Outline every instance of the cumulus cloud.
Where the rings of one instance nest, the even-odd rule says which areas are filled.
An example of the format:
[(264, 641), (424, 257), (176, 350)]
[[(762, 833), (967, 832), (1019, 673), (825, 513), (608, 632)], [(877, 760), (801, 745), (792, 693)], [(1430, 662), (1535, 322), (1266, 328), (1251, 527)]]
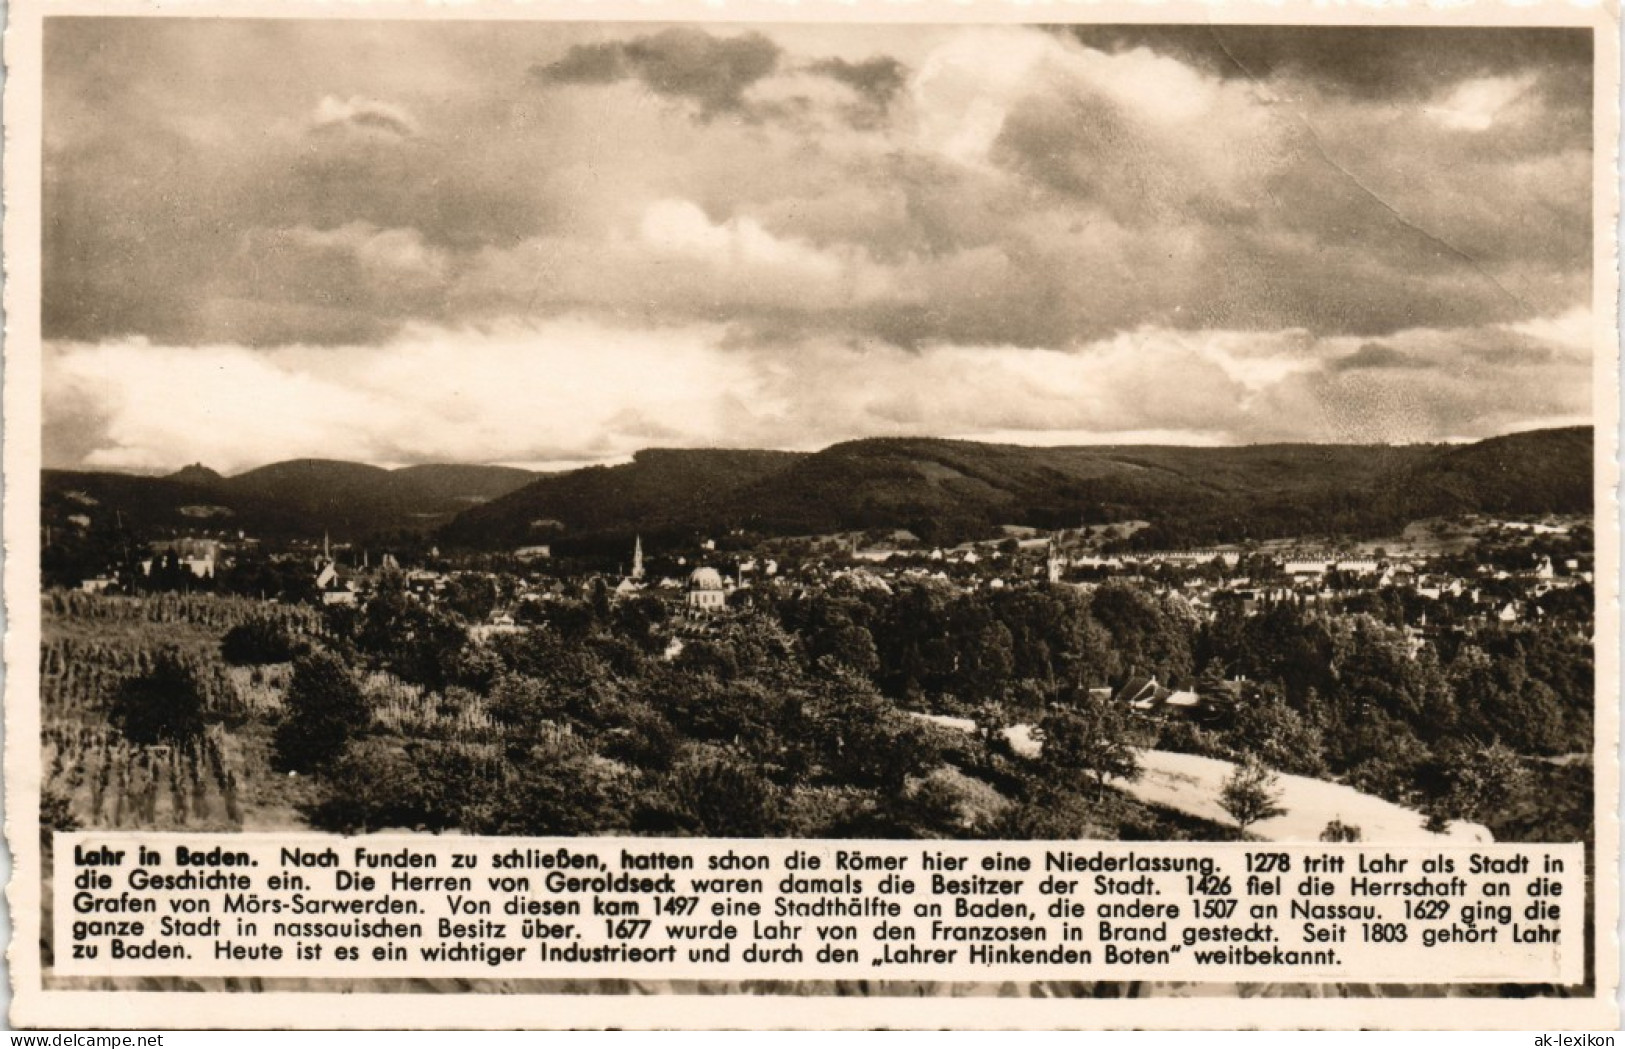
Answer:
[(703, 118), (744, 110), (746, 91), (755, 83), (775, 71), (781, 49), (759, 31), (723, 38), (694, 27), (679, 27), (625, 41), (576, 45), (555, 62), (535, 67), (531, 75), (540, 82), (555, 84), (603, 84), (634, 78), (659, 95), (692, 101)]
[(1356, 99), (1413, 102), (1436, 94), (1440, 87), (1474, 78), (1537, 70), (1553, 95), (1588, 104), (1592, 71), (1592, 31), (1582, 28), (1530, 28), (1514, 32), (1490, 27), (1231, 26), (1207, 25), (1084, 25), (1067, 27), (1061, 32), (1093, 49), (1115, 54), (1142, 49), (1169, 56), (1214, 77), (1255, 82), (1308, 85)]
[(879, 55), (857, 61), (851, 61), (838, 57), (821, 59), (810, 64), (807, 70), (843, 85), (855, 93), (859, 102), (845, 112), (854, 125), (868, 126), (879, 122), (886, 116), (894, 100), (907, 85), (908, 69), (902, 62), (891, 56)]
[[(1460, 436), (1577, 417), (1589, 402), (1591, 238), (1590, 38), (1581, 31), (1198, 27), (497, 25), (144, 19), (53, 21), (47, 29), (42, 325), (54, 349), (47, 432), (54, 462), (167, 466), (202, 454), (112, 384), (168, 366), (288, 392), (285, 415), (242, 421), (234, 462), (284, 457), (354, 433), (357, 458), (582, 461), (624, 455), (641, 442), (810, 446), (864, 433), (1020, 434), (1046, 444), (1073, 435), (1168, 433), (1194, 441)], [(487, 423), (452, 425), (474, 400), (551, 395), (562, 378), (593, 411), (559, 401), (559, 429), (540, 436), (523, 411), (493, 407)], [(442, 400), (371, 379), (395, 361), (469, 374), (465, 401)], [(699, 390), (678, 409), (610, 370), (583, 372), (583, 356)], [(228, 428), (189, 416), (184, 423), (229, 444)]]
[(318, 104), (312, 119), (312, 127), (320, 132), (343, 128), (350, 128), (404, 137), (416, 135), (416, 125), (408, 112), (402, 107), (385, 102), (358, 97), (343, 100), (325, 95)]
[(1378, 343), (1366, 343), (1354, 352), (1331, 361), (1328, 368), (1335, 373), (1365, 369), (1402, 368), (1421, 368), (1429, 366), (1426, 362), (1418, 360), (1390, 346)]
[[(1388, 348), (1294, 331), (1189, 333), (1147, 328), (1061, 350), (935, 343), (915, 349), (812, 336), (786, 355), (714, 322), (648, 327), (575, 315), (543, 323), (507, 322), (476, 329), (411, 326), (384, 344), (335, 352), (319, 347), (165, 346), (141, 340), (49, 345), (45, 377), (48, 457), (71, 455), (88, 466), (154, 470), (199, 457), (199, 434), (207, 434), (209, 462), (227, 471), (298, 456), (346, 457), (377, 462), (456, 460), (530, 463), (614, 461), (647, 446), (819, 447), (856, 436), (937, 434), (1032, 443), (1117, 443), (1153, 432), (1203, 444), (1243, 440), (1386, 441), (1488, 436), (1544, 418), (1571, 421), (1586, 412), (1586, 356), (1503, 328), (1402, 331)], [(1492, 361), (1463, 351), (1510, 342), (1538, 351)], [(171, 395), (183, 377), (187, 396)]]

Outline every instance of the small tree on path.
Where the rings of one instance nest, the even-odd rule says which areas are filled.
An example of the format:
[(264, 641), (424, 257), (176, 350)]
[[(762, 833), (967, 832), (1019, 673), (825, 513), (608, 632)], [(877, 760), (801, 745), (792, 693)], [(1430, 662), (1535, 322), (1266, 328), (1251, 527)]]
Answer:
[(1278, 773), (1251, 757), (1236, 767), (1223, 783), (1220, 796), (1220, 804), (1235, 821), (1243, 835), (1249, 826), (1259, 821), (1283, 815), (1288, 811), (1279, 804), (1281, 791)]

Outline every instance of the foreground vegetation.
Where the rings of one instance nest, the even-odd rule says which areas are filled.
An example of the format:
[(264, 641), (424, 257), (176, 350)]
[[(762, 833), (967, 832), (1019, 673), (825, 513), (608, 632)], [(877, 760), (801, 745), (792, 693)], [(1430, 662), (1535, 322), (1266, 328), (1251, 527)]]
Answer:
[[(215, 829), (306, 825), (345, 832), (399, 827), (501, 834), (612, 833), (731, 836), (1216, 838), (1238, 831), (1148, 807), (1112, 789), (1114, 777), (1133, 777), (1135, 747), (1152, 745), (1336, 780), (1433, 815), (1486, 822), (1500, 839), (1589, 839), (1591, 745), (1591, 648), (1571, 619), (1452, 633), (1414, 652), (1405, 632), (1369, 612), (1331, 614), (1286, 604), (1246, 617), (1233, 608), (1204, 623), (1176, 598), (1121, 584), (963, 592), (925, 582), (893, 593), (848, 579), (790, 600), (759, 590), (750, 607), (704, 625), (671, 623), (669, 607), (652, 598), (554, 600), (530, 630), (474, 642), (457, 611), (425, 607), (388, 579), (361, 612), (204, 595), (124, 597), (47, 593), (41, 658), (47, 822), (56, 825)], [(1145, 674), (1202, 696), (1199, 716), (1138, 715), (1105, 690)], [(1043, 745), (1035, 757), (1012, 753), (1000, 730), (1032, 723)], [(981, 730), (961, 734), (910, 715), (928, 712), (972, 717)], [(688, 631), (681, 653), (666, 659), (670, 637)]]

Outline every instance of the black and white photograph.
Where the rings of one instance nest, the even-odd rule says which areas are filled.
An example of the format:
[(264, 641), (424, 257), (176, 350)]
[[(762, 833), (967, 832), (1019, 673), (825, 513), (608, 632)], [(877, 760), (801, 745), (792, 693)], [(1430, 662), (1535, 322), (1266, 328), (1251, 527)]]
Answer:
[[(1589, 25), (1049, 24), (862, 21), (562, 21), (375, 18), (363, 5), (338, 18), (46, 16), (42, 21), (38, 242), (38, 591), (10, 601), (38, 607), (38, 823), (49, 886), (52, 832), (409, 833), (429, 838), (612, 838), (1294, 846), (1584, 846), (1585, 981), (1477, 984), (1109, 981), (773, 983), (751, 994), (1581, 998), (1597, 994), (1595, 911), (1600, 793), (1613, 790), (1611, 679), (1617, 668), (1612, 550), (1613, 389), (1611, 222), (1598, 226), (1599, 92), (1615, 75)], [(352, 979), (355, 990), (523, 990), (546, 981)], [(174, 989), (167, 977), (55, 978), (61, 988)], [(270, 979), (204, 981), (204, 990), (301, 989)], [(49, 987), (54, 953), (47, 891), (40, 962)]]

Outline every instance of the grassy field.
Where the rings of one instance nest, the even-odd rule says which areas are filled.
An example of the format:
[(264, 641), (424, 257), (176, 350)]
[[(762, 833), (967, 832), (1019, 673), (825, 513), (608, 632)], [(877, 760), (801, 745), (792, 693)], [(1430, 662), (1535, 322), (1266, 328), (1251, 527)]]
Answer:
[[(1279, 776), (1280, 802), (1286, 814), (1249, 826), (1248, 833), (1264, 840), (1286, 842), (1317, 842), (1323, 829), (1334, 820), (1361, 828), (1363, 841), (1385, 843), (1470, 843), (1494, 841), (1487, 827), (1459, 821), (1441, 835), (1426, 830), (1423, 814), (1340, 784), (1302, 776)], [(1133, 782), (1117, 781), (1114, 785), (1125, 794), (1148, 805), (1181, 813), (1219, 827), (1233, 823), (1218, 801), (1223, 783), (1236, 766), (1225, 760), (1160, 750), (1140, 751), (1141, 776)], [(1021, 725), (1005, 730), (1013, 752), (1025, 756), (1036, 757), (1040, 747), (1029, 726)], [(916, 715), (934, 723), (974, 732), (976, 724), (968, 719), (931, 715)]]

